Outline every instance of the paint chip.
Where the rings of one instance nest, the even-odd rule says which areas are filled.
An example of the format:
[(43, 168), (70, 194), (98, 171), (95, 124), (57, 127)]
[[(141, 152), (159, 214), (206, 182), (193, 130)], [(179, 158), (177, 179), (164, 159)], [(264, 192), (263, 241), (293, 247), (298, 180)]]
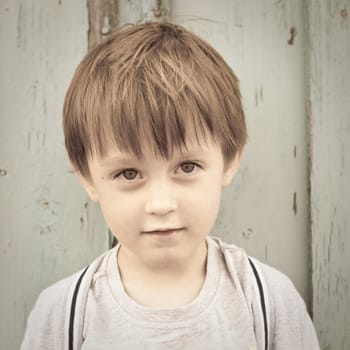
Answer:
[(293, 210), (295, 215), (297, 215), (297, 194), (298, 193), (294, 192), (293, 197)]
[(348, 15), (348, 13), (346, 9), (345, 8), (341, 10), (340, 13), (340, 14), (342, 18), (346, 18)]
[(295, 27), (293, 25), (290, 30), (290, 39), (288, 40), (288, 44), (291, 45), (293, 45), (295, 37), (296, 37), (297, 33), (297, 31)]

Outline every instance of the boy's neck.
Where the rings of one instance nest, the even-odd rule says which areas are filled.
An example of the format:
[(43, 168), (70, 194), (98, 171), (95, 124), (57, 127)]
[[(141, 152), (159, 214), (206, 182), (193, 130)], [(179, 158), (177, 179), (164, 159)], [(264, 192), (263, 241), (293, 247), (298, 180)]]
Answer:
[(134, 255), (122, 246), (120, 248), (118, 254), (118, 265), (122, 282), (127, 293), (131, 297), (137, 302), (145, 306), (162, 307), (175, 307), (184, 305), (190, 303), (199, 293), (203, 285), (206, 275), (207, 245), (205, 241), (189, 256), (180, 261), (167, 264), (158, 264), (158, 266), (148, 265), (141, 261)]

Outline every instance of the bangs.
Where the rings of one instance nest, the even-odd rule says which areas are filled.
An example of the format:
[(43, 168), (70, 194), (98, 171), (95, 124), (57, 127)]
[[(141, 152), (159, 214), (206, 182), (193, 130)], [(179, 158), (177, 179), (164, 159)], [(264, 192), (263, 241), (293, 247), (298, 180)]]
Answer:
[[(183, 77), (175, 76), (175, 72), (171, 75), (173, 79), (173, 87), (168, 80), (162, 82), (154, 74), (150, 75), (148, 70), (140, 67), (136, 70), (129, 71), (124, 80), (119, 82), (115, 90), (124, 92), (118, 97), (117, 93), (111, 91), (112, 95), (106, 98), (105, 94), (100, 98), (104, 100), (103, 116), (101, 113), (101, 104), (92, 114), (97, 116), (96, 120), (91, 120), (91, 125), (87, 125), (90, 134), (88, 138), (92, 142), (89, 148), (90, 156), (95, 154), (99, 157), (103, 157), (111, 145), (122, 151), (133, 154), (140, 159), (143, 155), (142, 151), (145, 147), (150, 150), (157, 156), (167, 158), (171, 157), (174, 149), (186, 149), (188, 140), (201, 144), (211, 134), (215, 140), (214, 125), (209, 115), (215, 113), (213, 107), (201, 96), (199, 91), (193, 91), (193, 86), (189, 87)], [(165, 71), (164, 76), (169, 76)], [(174, 82), (179, 82), (175, 87)]]

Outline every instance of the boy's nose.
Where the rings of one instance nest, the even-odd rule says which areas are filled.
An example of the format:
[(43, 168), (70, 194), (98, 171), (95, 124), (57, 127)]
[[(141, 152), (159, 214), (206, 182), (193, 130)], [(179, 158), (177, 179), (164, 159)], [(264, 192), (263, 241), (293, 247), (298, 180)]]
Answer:
[(158, 215), (166, 215), (176, 210), (178, 206), (177, 201), (174, 195), (170, 189), (169, 185), (163, 184), (157, 184), (153, 185), (150, 189), (145, 203), (145, 210), (147, 214)]

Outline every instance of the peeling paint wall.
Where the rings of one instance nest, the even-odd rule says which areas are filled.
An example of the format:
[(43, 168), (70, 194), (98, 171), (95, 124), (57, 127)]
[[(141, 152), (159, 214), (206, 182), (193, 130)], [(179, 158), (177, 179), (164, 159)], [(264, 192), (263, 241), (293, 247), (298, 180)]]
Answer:
[(89, 19), (88, 42), (89, 48), (91, 48), (98, 44), (107, 38), (111, 33), (113, 29), (118, 27), (119, 21), (119, 0), (87, 0), (88, 14)]
[(350, 14), (350, 1), (329, 0), (325, 1), (309, 0), (308, 7), (309, 58), (308, 62), (309, 104), (309, 113), (311, 129), (311, 188), (312, 250), (313, 270), (312, 279), (314, 319), (320, 339), (322, 350), (350, 350), (350, 188), (349, 184), (350, 176)]
[(170, 18), (170, 0), (163, 0), (159, 1), (155, 0), (119, 0), (119, 7), (120, 11), (119, 16), (119, 21), (120, 25), (131, 23), (138, 23), (148, 21), (158, 21), (163, 19), (161, 18)]
[(86, 2), (21, 0), (12, 1), (2, 0), (0, 6), (1, 73), (0, 136), (0, 270), (1, 275), (0, 320), (0, 349), (17, 350), (23, 335), (26, 320), (36, 298), (43, 288), (83, 266), (106, 247), (106, 230), (97, 207), (87, 201), (87, 197), (80, 188), (66, 157), (61, 122), (61, 112), (64, 95), (75, 68), (87, 49), (87, 36), (88, 22)]
[[(240, 78), (250, 138), (245, 150), (240, 171), (231, 187), (224, 192), (220, 214), (213, 233), (246, 249), (249, 253), (285, 272), (292, 280), (309, 306), (313, 306), (315, 322), (323, 350), (343, 350), (350, 348), (350, 305), (349, 216), (350, 190), (347, 181), (350, 177), (350, 103), (350, 71), (347, 67), (350, 61), (350, 0), (305, 1), (273, 0), (162, 1), (162, 8), (157, 0), (90, 0), (70, 1), (0, 0), (1, 73), (0, 136), (0, 197), (2, 201), (0, 213), (0, 265), (2, 280), (0, 303), (0, 347), (9, 350), (19, 349), (28, 314), (39, 292), (46, 286), (80, 268), (108, 246), (108, 236), (99, 209), (88, 200), (71, 171), (65, 154), (61, 123), (63, 97), (76, 66), (89, 47), (109, 33), (107, 28), (126, 23), (159, 19), (159, 14), (185, 26), (207, 39), (225, 58)], [(310, 216), (312, 233), (312, 277), (309, 273), (310, 254)], [(311, 203), (308, 198), (310, 169), (311, 173)]]

